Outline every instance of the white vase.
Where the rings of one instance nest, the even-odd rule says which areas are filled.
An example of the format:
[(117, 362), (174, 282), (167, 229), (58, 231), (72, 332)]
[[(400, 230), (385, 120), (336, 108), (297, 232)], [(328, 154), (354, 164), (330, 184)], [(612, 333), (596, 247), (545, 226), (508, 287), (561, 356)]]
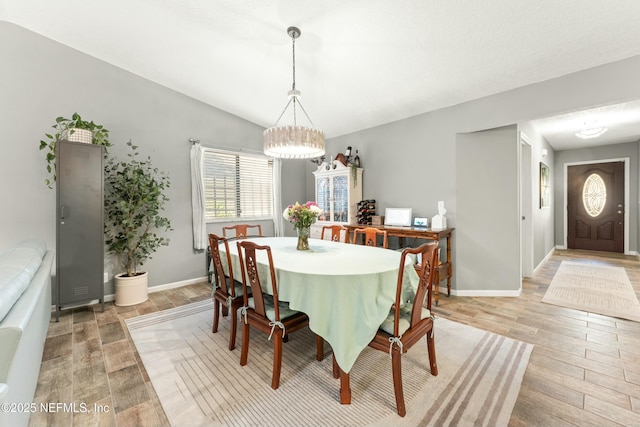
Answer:
[(115, 305), (120, 306), (126, 306), (135, 305), (143, 302), (148, 299), (148, 272), (143, 272), (138, 275), (130, 277), (126, 276), (126, 273), (121, 273), (114, 276), (115, 286)]
[(69, 141), (87, 143), (92, 144), (93, 135), (90, 130), (74, 128), (69, 128), (62, 133), (62, 138)]

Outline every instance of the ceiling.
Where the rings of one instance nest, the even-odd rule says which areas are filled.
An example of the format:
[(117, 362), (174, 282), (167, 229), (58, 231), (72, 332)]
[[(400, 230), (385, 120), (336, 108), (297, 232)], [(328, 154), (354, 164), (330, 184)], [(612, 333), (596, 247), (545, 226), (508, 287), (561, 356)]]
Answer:
[[(562, 150), (637, 141), (640, 141), (640, 101), (635, 101), (624, 103), (599, 107), (532, 121), (532, 124), (536, 127), (555, 150)], [(596, 138), (586, 139), (580, 139), (574, 134), (586, 127), (603, 127), (607, 129), (603, 135)]]
[[(113, 0), (0, 0), (0, 18), (28, 29), (206, 103), (265, 127), (272, 126), (284, 107), (292, 80), (292, 46), (285, 29), (293, 24), (303, 31), (296, 43), (296, 86), (302, 93), (302, 102), (312, 121), (330, 138), (545, 80), (640, 54), (640, 0), (494, 0), (488, 1), (458, 0)], [(558, 121), (582, 121), (583, 112), (537, 122), (555, 149), (568, 148), (573, 130), (562, 131)], [(619, 130), (640, 139), (639, 118), (634, 104), (634, 128)], [(613, 126), (602, 139), (616, 136)]]

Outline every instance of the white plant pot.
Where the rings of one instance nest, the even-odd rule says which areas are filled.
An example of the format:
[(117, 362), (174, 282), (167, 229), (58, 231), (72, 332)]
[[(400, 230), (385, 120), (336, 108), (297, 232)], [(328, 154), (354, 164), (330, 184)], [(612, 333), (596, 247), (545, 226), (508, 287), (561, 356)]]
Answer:
[(84, 129), (71, 128), (64, 131), (61, 137), (69, 141), (86, 143), (90, 144), (92, 143), (93, 135), (91, 131)]
[(129, 306), (139, 304), (147, 300), (148, 298), (148, 272), (143, 273), (132, 277), (127, 277), (125, 273), (121, 273), (114, 276), (115, 286), (115, 305), (120, 306)]

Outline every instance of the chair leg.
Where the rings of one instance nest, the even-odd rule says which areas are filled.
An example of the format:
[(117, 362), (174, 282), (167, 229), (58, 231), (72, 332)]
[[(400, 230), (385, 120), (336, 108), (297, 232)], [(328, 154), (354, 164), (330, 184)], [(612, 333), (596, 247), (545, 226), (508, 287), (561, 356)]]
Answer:
[(229, 345), (229, 350), (234, 350), (235, 348), (236, 335), (237, 323), (237, 314), (238, 310), (236, 306), (231, 309), (231, 323), (230, 328), (231, 326)]
[(437, 363), (436, 358), (435, 343), (433, 335), (433, 331), (430, 331), (427, 335), (427, 342), (431, 373), (434, 377), (438, 375)]
[(333, 362), (332, 360), (332, 364), (333, 372), (332, 373), (334, 378), (338, 379), (340, 375), (339, 373), (339, 369), (335, 356), (335, 352), (332, 356)]
[(272, 384), (271, 386), (275, 391), (279, 386), (281, 372), (282, 358), (282, 345), (283, 339), (282, 334), (282, 330), (279, 330), (274, 333), (272, 338), (274, 342), (274, 360), (273, 367)]
[(219, 316), (220, 304), (217, 300), (213, 299), (214, 305), (213, 322), (212, 333), (217, 333), (218, 329)]
[(317, 361), (322, 361), (324, 357), (324, 353), (323, 346), (324, 341), (323, 338), (318, 335), (316, 335), (316, 341), (317, 353), (316, 357)]
[(240, 365), (244, 367), (247, 363), (249, 346), (250, 333), (250, 329), (249, 324), (243, 321), (242, 324), (242, 341), (241, 350)]
[(392, 367), (394, 388), (397, 408), (398, 415), (402, 417), (406, 416), (406, 411), (403, 393), (402, 377), (401, 362), (401, 356), (402, 354), (400, 348), (394, 345), (392, 352)]

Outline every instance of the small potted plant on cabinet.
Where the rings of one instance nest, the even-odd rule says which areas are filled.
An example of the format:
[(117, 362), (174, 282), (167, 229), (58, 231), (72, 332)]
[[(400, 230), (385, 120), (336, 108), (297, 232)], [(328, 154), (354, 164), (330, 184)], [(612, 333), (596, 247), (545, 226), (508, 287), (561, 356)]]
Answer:
[(150, 159), (139, 160), (136, 146), (129, 141), (127, 145), (132, 149), (127, 161), (119, 161), (114, 158), (109, 159), (105, 168), (105, 230), (107, 247), (109, 252), (117, 255), (125, 271), (115, 276), (116, 305), (134, 305), (147, 300), (148, 272), (137, 271), (137, 267), (149, 259), (158, 248), (169, 244), (169, 239), (159, 236), (157, 232), (171, 230), (170, 221), (161, 214), (168, 199), (164, 193), (171, 184), (168, 175), (153, 166)]
[(56, 117), (56, 124), (52, 126), (56, 132), (52, 134), (45, 134), (46, 140), (41, 140), (39, 148), (42, 150), (47, 149), (46, 159), (47, 163), (47, 171), (52, 175), (51, 179), (45, 179), (45, 183), (49, 188), (53, 188), (53, 184), (56, 179), (56, 149), (57, 141), (62, 140), (90, 143), (107, 147), (112, 146), (109, 142), (109, 131), (102, 126), (90, 121), (83, 120), (78, 113), (73, 113), (72, 118)]

